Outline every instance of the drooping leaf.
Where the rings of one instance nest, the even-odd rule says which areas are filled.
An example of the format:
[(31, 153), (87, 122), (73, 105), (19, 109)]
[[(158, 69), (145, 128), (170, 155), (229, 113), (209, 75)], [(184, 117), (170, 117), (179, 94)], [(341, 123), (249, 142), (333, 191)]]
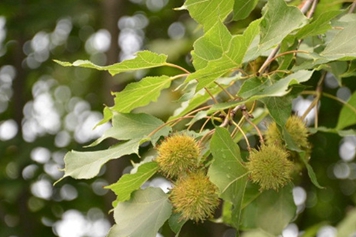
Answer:
[(341, 130), (356, 123), (356, 92), (354, 92), (347, 102), (347, 103), (349, 106), (344, 105), (341, 110), (339, 116), (338, 121), (336, 127), (337, 130)]
[(143, 164), (139, 166), (137, 172), (132, 174), (126, 174), (124, 175), (115, 183), (105, 187), (106, 188), (111, 189), (117, 196), (117, 198), (113, 206), (115, 207), (119, 201), (120, 202), (121, 202), (129, 200), (131, 196), (132, 192), (136, 191), (137, 190), (151, 177), (155, 174), (158, 169), (158, 166), (156, 162), (149, 162)]
[(217, 127), (211, 140), (210, 147), (213, 157), (213, 161), (208, 172), (210, 179), (219, 189), (221, 198), (225, 201), (231, 202), (233, 206), (231, 219), (232, 223), (231, 223), (235, 228), (239, 228), (241, 209), (241, 205), (243, 200), (245, 189), (247, 182), (247, 170), (243, 163), (242, 159), (240, 155), (240, 150), (236, 143), (232, 139), (228, 131), (224, 128)]
[(114, 138), (118, 140), (123, 140), (140, 139), (148, 137), (150, 133), (159, 128), (162, 128), (152, 135), (151, 140), (154, 145), (161, 136), (167, 136), (171, 130), (171, 128), (167, 126), (162, 126), (165, 124), (161, 120), (151, 115), (141, 113), (137, 114), (127, 113), (115, 113), (112, 119), (112, 127), (105, 131), (103, 135), (89, 146), (93, 146), (108, 138)]
[(143, 142), (142, 139), (134, 139), (109, 148), (105, 150), (93, 151), (85, 151), (81, 152), (75, 151), (71, 151), (66, 154), (64, 158), (65, 165), (64, 172), (64, 176), (56, 182), (56, 183), (68, 176), (70, 176), (76, 179), (88, 179), (92, 178), (98, 174), (102, 166), (107, 162), (112, 159), (119, 158), (125, 155), (136, 153), (137, 155), (139, 146)]
[(126, 113), (131, 112), (133, 109), (144, 106), (148, 104), (153, 101), (156, 101), (160, 94), (162, 90), (169, 87), (171, 83), (170, 77), (164, 75), (159, 77), (147, 77), (138, 82), (131, 83), (125, 87), (124, 91), (114, 93), (115, 97), (114, 101), (115, 105), (111, 109), (118, 112)]
[(216, 22), (223, 22), (225, 19), (232, 11), (234, 3), (234, 0), (221, 0), (217, 1), (207, 0), (209, 1), (203, 0), (186, 0), (183, 6), (177, 9), (180, 10), (186, 9), (190, 12), (191, 17), (203, 26), (205, 31), (209, 30)]
[[(186, 79), (186, 83), (192, 80), (198, 80), (197, 91), (205, 87), (209, 87), (218, 78), (228, 72), (230, 72), (240, 67), (245, 54), (250, 44), (259, 32), (259, 26), (260, 20), (256, 20), (250, 24), (243, 34), (233, 36), (227, 31), (226, 26), (219, 22), (216, 23), (207, 35), (203, 36), (203, 38), (195, 44), (197, 51), (194, 51), (194, 56), (197, 61), (195, 64), (197, 65), (197, 71), (189, 75)], [(215, 46), (211, 53), (203, 51), (210, 45), (210, 41), (214, 42)], [(220, 52), (221, 56), (219, 57)]]
[(258, 0), (237, 0), (236, 2), (235, 0), (233, 15), (233, 20), (237, 21), (238, 20), (246, 19), (256, 6), (258, 2)]
[(273, 190), (264, 191), (254, 199), (243, 209), (242, 214), (242, 229), (254, 229), (259, 228), (275, 236), (280, 235), (283, 230), (292, 220), (296, 214), (296, 207), (294, 203), (292, 189), (292, 185), (287, 185), (277, 192)]
[(158, 54), (148, 51), (141, 51), (137, 53), (135, 58), (122, 61), (122, 62), (118, 63), (108, 66), (100, 66), (93, 63), (87, 60), (78, 60), (72, 63), (67, 62), (63, 62), (56, 60), (54, 61), (63, 66), (74, 66), (79, 67), (90, 68), (98, 70), (108, 70), (111, 75), (115, 75), (120, 73), (129, 71), (145, 69), (157, 67), (166, 65), (167, 55), (162, 54)]
[(172, 206), (168, 199), (168, 195), (164, 193), (161, 189), (149, 187), (143, 190), (138, 190), (133, 193), (131, 200), (119, 203), (114, 209), (114, 217), (116, 224), (111, 228), (107, 237), (156, 237), (158, 231), (172, 213)]

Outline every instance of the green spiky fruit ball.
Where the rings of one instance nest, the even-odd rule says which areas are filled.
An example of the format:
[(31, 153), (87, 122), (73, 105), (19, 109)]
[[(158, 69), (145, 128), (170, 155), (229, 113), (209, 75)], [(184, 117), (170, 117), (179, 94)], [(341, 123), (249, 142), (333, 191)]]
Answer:
[(214, 210), (218, 207), (219, 203), (219, 198), (217, 192), (217, 188), (201, 170), (196, 173), (192, 173), (188, 176), (177, 181), (170, 194), (170, 199), (174, 208), (176, 212), (180, 213), (183, 220), (192, 220), (196, 222), (203, 221), (213, 216)]
[(260, 191), (266, 190), (273, 189), (277, 191), (291, 181), (291, 175), (294, 168), (294, 164), (288, 158), (288, 152), (282, 148), (277, 146), (268, 146), (264, 145), (258, 150), (251, 150), (249, 158), (249, 162), (247, 162), (247, 167), (249, 171), (249, 176), (252, 182), (260, 185)]
[(161, 171), (166, 177), (170, 178), (174, 178), (183, 173), (189, 173), (196, 170), (198, 168), (199, 162), (200, 149), (196, 141), (191, 137), (187, 135), (177, 134), (167, 138), (159, 145), (158, 149), (158, 156), (156, 161), (159, 165)]
[[(287, 131), (290, 135), (293, 141), (299, 148), (308, 152), (310, 149), (310, 145), (308, 141), (308, 132), (307, 128), (305, 124), (301, 118), (297, 116), (290, 116), (287, 120), (285, 126), (285, 127)], [(283, 146), (284, 144), (284, 140), (283, 142), (282, 136), (275, 122), (274, 122), (269, 125), (265, 135), (266, 144), (270, 146)]]

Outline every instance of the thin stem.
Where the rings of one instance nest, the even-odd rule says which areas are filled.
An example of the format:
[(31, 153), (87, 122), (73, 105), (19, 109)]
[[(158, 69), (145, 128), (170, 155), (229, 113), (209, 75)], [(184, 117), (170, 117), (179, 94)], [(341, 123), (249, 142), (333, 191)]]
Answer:
[(280, 45), (278, 45), (275, 49), (274, 48), (268, 57), (258, 71), (258, 73), (259, 75), (263, 73), (271, 62), (271, 59), (273, 59), (277, 53), (280, 48)]
[(165, 65), (171, 67), (179, 69), (183, 71), (188, 74), (190, 74), (190, 72), (184, 68), (175, 64), (169, 63), (165, 63)]
[(220, 127), (224, 127), (228, 125), (231, 119), (232, 118), (233, 118), (237, 111), (240, 110), (244, 109), (247, 107), (243, 104), (241, 105), (237, 105), (234, 109), (230, 110), (229, 111)]
[(251, 115), (252, 114), (250, 114), (245, 110), (243, 111), (242, 111), (246, 121), (251, 125), (254, 127), (258, 134), (260, 138), (260, 141), (263, 145), (264, 143), (264, 142), (262, 134), (258, 127), (251, 121), (250, 122)]
[(306, 14), (310, 7), (312, 3), (316, 1), (317, 0), (306, 0), (301, 9), (300, 9), (303, 14)]
[[(301, 117), (304, 121), (306, 117), (314, 107), (316, 108), (321, 96), (323, 88), (322, 85), (325, 79), (326, 75), (326, 70), (322, 75), (317, 85), (316, 90), (316, 96), (312, 103), (311, 103), (307, 109), (303, 114)], [(315, 127), (318, 127), (318, 117), (317, 112), (316, 112), (314, 124)]]
[(206, 134), (199, 140), (198, 145), (201, 146), (201, 144), (205, 138), (206, 139), (209, 135), (210, 137), (215, 131), (215, 129), (213, 129)]
[(173, 124), (171, 125), (173, 126), (183, 120), (189, 118), (194, 118), (194, 116), (189, 116), (185, 115), (187, 116), (180, 117), (167, 122), (161, 125), (148, 134), (148, 137), (150, 137), (161, 129), (169, 124)]
[(353, 13), (356, 7), (356, 0), (354, 1), (353, 2), (348, 12), (349, 13)]
[(209, 95), (211, 97), (215, 104), (218, 104), (218, 101), (216, 99), (206, 87), (204, 87), (204, 88)]
[(212, 118), (213, 117), (218, 113), (220, 112), (218, 111), (212, 114), (212, 115), (208, 117), (202, 126), (199, 132), (201, 133), (204, 129), (204, 128), (206, 125)]
[(230, 95), (232, 94), (228, 92), (225, 88), (215, 81), (213, 82), (226, 93), (230, 98), (231, 99), (235, 99), (234, 96)]
[(249, 150), (251, 150), (251, 147), (248, 139), (246, 135), (242, 129), (241, 128), (236, 122), (232, 121), (232, 122), (235, 126), (242, 134), (247, 144), (248, 151)]
[(314, 0), (312, 5), (308, 13), (307, 14), (307, 18), (309, 18), (310, 19), (313, 15), (315, 11), (317, 4), (318, 1), (316, 0)]
[[(274, 55), (270, 54), (269, 56), (261, 67), (258, 72), (260, 74), (262, 74), (270, 64), (271, 63), (276, 59), (281, 56), (283, 56), (289, 54), (302, 53), (309, 54), (309, 52), (300, 50), (291, 50), (289, 51), (283, 52), (277, 55)], [(279, 49), (277, 46), (278, 49), (277, 52)], [(269, 57), (272, 56), (271, 58)]]
[[(340, 103), (344, 105), (354, 112), (355, 116), (356, 114), (356, 108), (351, 105), (348, 103), (335, 96), (328, 93), (322, 92), (321, 95), (334, 100), (339, 102)], [(317, 92), (313, 91), (303, 91), (302, 94), (309, 95), (316, 95)]]

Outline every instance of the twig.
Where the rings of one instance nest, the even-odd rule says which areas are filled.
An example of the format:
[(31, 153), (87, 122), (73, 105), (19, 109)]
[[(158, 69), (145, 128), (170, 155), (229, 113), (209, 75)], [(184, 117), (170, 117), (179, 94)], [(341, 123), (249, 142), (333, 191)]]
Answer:
[(310, 19), (313, 15), (315, 11), (317, 4), (318, 1), (316, 0), (314, 0), (312, 5), (308, 13), (307, 14), (307, 18), (309, 18)]
[[(301, 117), (304, 120), (306, 117), (314, 107), (317, 109), (317, 106), (321, 96), (323, 88), (322, 85), (325, 79), (326, 75), (326, 71), (325, 70), (321, 77), (317, 85), (316, 90), (316, 96), (315, 98)], [(318, 115), (316, 111), (314, 125), (316, 127), (318, 127)]]
[[(271, 63), (275, 57), (275, 56), (280, 48), (280, 43), (276, 48), (272, 50), (272, 51), (269, 55), (268, 57), (258, 71), (258, 75), (263, 74), (266, 69), (270, 63)], [(271, 60), (272, 58), (272, 61)]]
[(353, 13), (356, 7), (356, 0), (354, 1), (353, 2), (348, 12), (349, 13)]
[(214, 81), (215, 84), (227, 94), (230, 98), (231, 99), (235, 99), (234, 96), (230, 95), (232, 94), (230, 93), (222, 86), (218, 83), (219, 82)]
[[(352, 110), (355, 115), (356, 115), (356, 108), (351, 105), (347, 102), (335, 96), (328, 93), (322, 92), (321, 95), (331, 99), (335, 99), (333, 100), (337, 101), (347, 107), (351, 110)], [(316, 95), (317, 92), (313, 91), (303, 91), (302, 94), (309, 95)]]
[(306, 0), (301, 9), (300, 9), (303, 14), (306, 14), (310, 7), (313, 2), (316, 2), (316, 0)]
[(220, 126), (221, 127), (225, 127), (229, 124), (230, 120), (231, 117), (232, 119), (238, 110), (242, 110), (246, 108), (247, 107), (243, 104), (244, 105), (238, 105), (227, 114), (223, 122)]
[(246, 135), (242, 129), (237, 123), (233, 121), (233, 123), (238, 130), (240, 131), (244, 138), (246, 142), (248, 150), (251, 150), (251, 147), (248, 139)]
[(263, 145), (264, 143), (263, 137), (261, 132), (255, 124), (251, 121), (250, 122), (250, 118), (254, 118), (253, 117), (250, 113), (249, 114), (247, 110), (242, 110), (244, 117), (247, 122), (254, 127), (258, 134), (260, 138), (260, 141)]

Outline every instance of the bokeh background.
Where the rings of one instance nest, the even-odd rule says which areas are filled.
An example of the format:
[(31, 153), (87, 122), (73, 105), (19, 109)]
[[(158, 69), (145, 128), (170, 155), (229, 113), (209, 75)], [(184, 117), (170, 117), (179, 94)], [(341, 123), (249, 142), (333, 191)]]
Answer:
[[(114, 195), (103, 187), (116, 181), (130, 166), (129, 157), (111, 161), (102, 170), (99, 176), (90, 180), (74, 180), (68, 177), (54, 186), (54, 182), (63, 175), (63, 157), (70, 149), (80, 150), (100, 135), (109, 125), (103, 125), (93, 129), (96, 123), (101, 120), (104, 105), (113, 105), (111, 91), (120, 91), (127, 83), (141, 79), (144, 75), (168, 73), (165, 68), (121, 74), (112, 78), (108, 73), (82, 68), (65, 68), (55, 63), (53, 59), (72, 62), (78, 59), (87, 59), (99, 65), (108, 65), (131, 57), (139, 50), (147, 49), (169, 55), (169, 61), (192, 70), (189, 54), (195, 39), (201, 35), (201, 29), (190, 18), (186, 11), (171, 10), (182, 5), (184, 0), (63, 0), (59, 1), (41, 0), (0, 0), (0, 237), (19, 236), (33, 237), (44, 236), (79, 237), (104, 237), (113, 222), (110, 212)], [(356, 167), (355, 158), (356, 136), (349, 136), (342, 138), (335, 134), (318, 133), (310, 137), (314, 147), (311, 163), (315, 170), (319, 181), (326, 189), (321, 190), (314, 187), (306, 177), (295, 188), (295, 199), (300, 215), (286, 230), (285, 236), (297, 236), (298, 231), (313, 227), (325, 227), (329, 234), (335, 233), (335, 227), (356, 204)], [(187, 223), (182, 236), (231, 236), (231, 230), (221, 225), (205, 223), (197, 226)], [(341, 104), (323, 97), (320, 108), (319, 125), (335, 127)], [(340, 86), (331, 73), (327, 76), (325, 91), (347, 100), (356, 87), (355, 81), (349, 78)], [(176, 99), (180, 96), (166, 89), (162, 95), (160, 102), (141, 111), (147, 111), (162, 119), (167, 118), (174, 108), (166, 102)], [(307, 107), (312, 99), (307, 97), (300, 97), (295, 102), (295, 106)], [(237, 32), (247, 24), (249, 19), (230, 26)], [(110, 145), (110, 139), (94, 149), (103, 149)], [(260, 7), (250, 17), (255, 18), (260, 17)], [(343, 7), (341, 2), (332, 6)], [(318, 81), (310, 81), (311, 86)]]

